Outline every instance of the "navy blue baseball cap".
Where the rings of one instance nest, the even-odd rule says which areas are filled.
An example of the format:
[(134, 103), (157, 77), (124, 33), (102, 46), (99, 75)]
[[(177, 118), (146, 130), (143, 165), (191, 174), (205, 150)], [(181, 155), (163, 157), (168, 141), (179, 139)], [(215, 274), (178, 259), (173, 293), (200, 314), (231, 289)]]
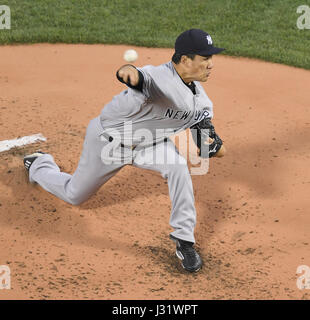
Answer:
[(226, 49), (218, 48), (213, 46), (213, 41), (210, 35), (204, 31), (199, 29), (190, 29), (180, 34), (177, 38), (175, 44), (175, 53), (187, 55), (185, 54), (195, 54), (203, 56), (208, 56), (216, 54), (221, 52)]

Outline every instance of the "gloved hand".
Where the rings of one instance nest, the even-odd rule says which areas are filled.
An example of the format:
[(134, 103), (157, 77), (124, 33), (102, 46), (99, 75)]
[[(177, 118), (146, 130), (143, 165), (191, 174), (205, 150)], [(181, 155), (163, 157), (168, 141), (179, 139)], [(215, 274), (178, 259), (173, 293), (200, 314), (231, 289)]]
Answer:
[(203, 158), (210, 158), (216, 155), (222, 147), (223, 143), (220, 137), (216, 133), (213, 125), (210, 119), (206, 118), (201, 121), (190, 128), (192, 133), (193, 139), (199, 150), (198, 155)]

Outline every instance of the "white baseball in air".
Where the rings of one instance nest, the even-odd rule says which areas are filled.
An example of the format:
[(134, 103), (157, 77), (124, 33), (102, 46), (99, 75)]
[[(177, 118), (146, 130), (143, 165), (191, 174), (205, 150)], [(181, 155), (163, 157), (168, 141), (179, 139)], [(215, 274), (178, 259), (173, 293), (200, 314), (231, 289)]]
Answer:
[(137, 52), (135, 50), (131, 49), (127, 50), (126, 50), (123, 57), (127, 62), (133, 62), (137, 60), (138, 56)]

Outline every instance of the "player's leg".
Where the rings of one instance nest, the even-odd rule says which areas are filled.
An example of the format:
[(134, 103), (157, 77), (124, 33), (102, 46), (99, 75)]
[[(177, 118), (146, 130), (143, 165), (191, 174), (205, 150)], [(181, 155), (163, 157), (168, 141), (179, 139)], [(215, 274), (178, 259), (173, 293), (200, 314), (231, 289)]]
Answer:
[(166, 143), (157, 144), (155, 148), (145, 148), (144, 150), (134, 151), (134, 158), (133, 165), (142, 168), (158, 171), (164, 179), (167, 179), (172, 207), (170, 219), (170, 225), (176, 230), (170, 234), (176, 237), (191, 242), (195, 243), (194, 234), (194, 229), (196, 222), (196, 212), (194, 202), (194, 198), (192, 182), (186, 160), (178, 152), (173, 142), (169, 138)]
[(147, 148), (134, 152), (134, 158), (133, 165), (142, 168), (158, 171), (164, 179), (167, 179), (169, 191), (172, 207), (170, 217), (170, 224), (175, 230), (170, 234), (177, 238), (195, 243), (194, 230), (196, 223), (196, 211), (194, 203), (194, 198), (192, 182), (186, 161), (178, 152), (173, 142), (169, 138), (166, 143), (157, 144), (155, 148)]
[(175, 241), (177, 245), (177, 256), (182, 260), (182, 264), (185, 269), (189, 271), (197, 271), (201, 268), (202, 262), (200, 257), (193, 247), (195, 241), (194, 234), (194, 230), (196, 223), (196, 211), (194, 203), (194, 198), (192, 182), (186, 160), (179, 154), (177, 149), (172, 141), (169, 138), (166, 143), (157, 144), (155, 148), (146, 148), (139, 151), (134, 151), (134, 158), (133, 165), (142, 168), (157, 171), (161, 174), (163, 178), (167, 179), (172, 207), (170, 217), (170, 224), (174, 230), (170, 235), (171, 239)]
[(72, 204), (77, 205), (88, 199), (102, 185), (118, 172), (125, 164), (124, 163), (114, 164), (103, 164), (101, 157), (101, 152), (103, 147), (109, 143), (106, 139), (101, 139), (98, 133), (97, 124), (94, 119), (90, 123), (87, 130), (84, 142), (82, 154), (76, 170), (73, 175), (61, 172), (54, 159), (50, 154), (45, 154), (40, 156), (34, 161), (29, 170), (29, 180), (37, 183), (46, 190), (61, 199)]

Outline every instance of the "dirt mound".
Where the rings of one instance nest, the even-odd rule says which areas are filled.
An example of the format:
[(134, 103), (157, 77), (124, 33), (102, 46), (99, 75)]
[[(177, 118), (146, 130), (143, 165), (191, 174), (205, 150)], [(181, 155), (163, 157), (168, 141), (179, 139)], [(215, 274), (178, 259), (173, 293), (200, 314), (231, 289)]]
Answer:
[[(29, 184), (21, 162), (23, 154), (37, 149), (38, 145), (0, 154), (0, 265), (8, 265), (11, 270), (11, 290), (0, 290), (0, 299), (274, 299), (309, 299), (308, 290), (299, 290), (296, 285), (298, 265), (310, 265), (309, 234), (310, 216), (308, 211), (310, 138), (309, 94), (310, 71), (258, 61), (217, 56), (214, 59), (215, 66), (210, 80), (204, 85), (207, 93), (214, 103), (215, 113), (214, 123), (229, 152), (223, 159), (211, 159), (208, 175), (192, 176), (198, 217), (196, 232), (197, 246), (204, 260), (203, 270), (196, 274), (188, 274), (183, 270), (174, 254), (174, 243), (168, 239), (170, 204), (167, 185), (159, 174), (127, 166), (96, 193), (89, 201), (78, 207), (71, 206), (49, 194), (36, 185)], [(73, 173), (78, 162), (86, 128), (90, 120), (98, 115), (105, 104), (124, 87), (115, 77), (115, 70), (125, 62), (121, 59), (126, 46), (87, 45), (59, 45), (42, 44), (37, 45), (1, 47), (0, 104), (0, 141), (41, 132), (49, 141), (38, 146), (44, 151), (51, 153), (64, 172)], [(171, 59), (172, 49), (135, 48), (139, 54), (138, 66), (164, 63)]]

